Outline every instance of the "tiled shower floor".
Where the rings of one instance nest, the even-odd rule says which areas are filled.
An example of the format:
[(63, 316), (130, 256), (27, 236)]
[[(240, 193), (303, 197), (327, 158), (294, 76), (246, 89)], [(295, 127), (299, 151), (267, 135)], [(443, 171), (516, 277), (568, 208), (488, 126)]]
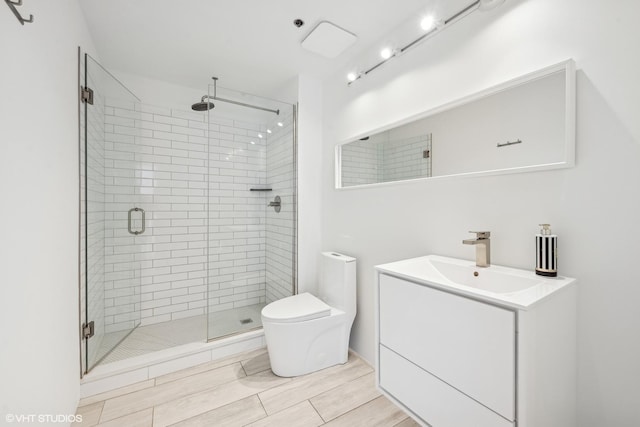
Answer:
[[(138, 327), (109, 353), (99, 364), (101, 365), (174, 347), (195, 342), (203, 342), (208, 339), (212, 339), (257, 328), (262, 326), (260, 313), (265, 304), (258, 304), (233, 309), (210, 313), (209, 318), (209, 334), (207, 338), (207, 316), (203, 315)], [(106, 353), (122, 337), (121, 333), (105, 334), (99, 354)]]
[(257, 328), (262, 327), (261, 316), (261, 312), (265, 304), (256, 304), (218, 312), (213, 312), (209, 314), (209, 339), (213, 339), (240, 332), (251, 330)]

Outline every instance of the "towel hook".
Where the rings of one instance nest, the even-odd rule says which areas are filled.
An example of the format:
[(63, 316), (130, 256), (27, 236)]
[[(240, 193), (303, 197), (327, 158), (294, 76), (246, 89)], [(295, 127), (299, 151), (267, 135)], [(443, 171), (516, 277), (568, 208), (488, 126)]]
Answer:
[(15, 0), (17, 1), (9, 0), (5, 0), (5, 1), (21, 24), (22, 25), (24, 25), (24, 23), (31, 23), (35, 20), (32, 14), (30, 14), (29, 19), (26, 19), (22, 17), (18, 11), (17, 12), (16, 6), (21, 6), (22, 4), (22, 0)]

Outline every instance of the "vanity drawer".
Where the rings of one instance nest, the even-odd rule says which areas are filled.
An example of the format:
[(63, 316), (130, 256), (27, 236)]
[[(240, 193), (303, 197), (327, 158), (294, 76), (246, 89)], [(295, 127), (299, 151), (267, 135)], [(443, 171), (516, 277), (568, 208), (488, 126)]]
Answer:
[[(446, 383), (510, 420), (515, 420), (515, 312), (386, 275), (381, 274), (379, 292), (380, 317), (379, 321), (380, 343)], [(380, 363), (381, 370), (386, 368)]]
[(435, 427), (459, 427), (463, 426), (484, 427), (513, 427), (515, 424), (492, 411), (410, 362), (385, 347), (380, 345), (380, 387), (427, 423)]

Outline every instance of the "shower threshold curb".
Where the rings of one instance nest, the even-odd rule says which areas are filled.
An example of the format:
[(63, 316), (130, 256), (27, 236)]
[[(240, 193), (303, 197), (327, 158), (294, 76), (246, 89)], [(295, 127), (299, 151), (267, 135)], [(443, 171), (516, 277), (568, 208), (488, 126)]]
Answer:
[(80, 397), (84, 398), (150, 379), (201, 364), (217, 360), (243, 352), (258, 349), (266, 346), (263, 329), (259, 329), (209, 342), (191, 343), (98, 366), (80, 380)]

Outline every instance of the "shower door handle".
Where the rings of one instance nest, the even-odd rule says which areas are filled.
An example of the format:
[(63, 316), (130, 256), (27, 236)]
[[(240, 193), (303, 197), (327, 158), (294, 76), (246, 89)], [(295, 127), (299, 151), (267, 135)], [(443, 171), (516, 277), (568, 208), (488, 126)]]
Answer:
[[(145, 219), (145, 213), (144, 209), (136, 207), (131, 209), (128, 212), (128, 232), (131, 234), (138, 235), (144, 233), (146, 220)], [(132, 230), (132, 212), (141, 212), (141, 216), (142, 224), (141, 230), (135, 230), (137, 231)]]

